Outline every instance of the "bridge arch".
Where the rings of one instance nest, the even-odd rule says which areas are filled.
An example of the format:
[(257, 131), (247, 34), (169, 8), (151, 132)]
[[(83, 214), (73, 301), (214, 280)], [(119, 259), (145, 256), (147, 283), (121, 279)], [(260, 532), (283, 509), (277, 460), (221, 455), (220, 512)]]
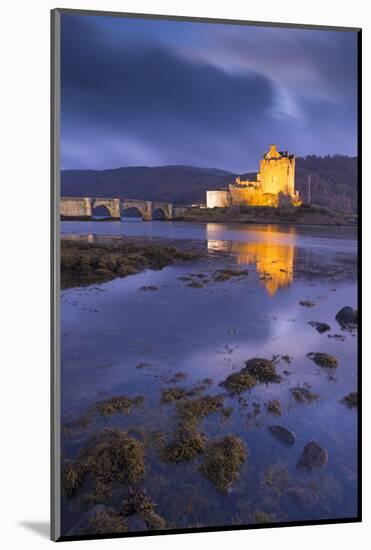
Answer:
[(161, 207), (156, 207), (152, 209), (152, 219), (155, 220), (163, 220), (167, 219), (167, 214), (165, 210)]
[(121, 216), (126, 217), (130, 217), (135, 218), (140, 217), (142, 220), (144, 216), (144, 212), (142, 210), (135, 206), (129, 206), (125, 208), (123, 206), (121, 209)]
[(101, 204), (100, 205), (94, 206), (92, 208), (92, 217), (95, 218), (108, 218), (112, 217), (112, 214), (110, 210), (107, 206), (108, 205)]
[(98, 216), (101, 216), (99, 212), (103, 212), (108, 213), (108, 217), (116, 219), (120, 219), (120, 200), (115, 198), (114, 199), (106, 198), (94, 198), (91, 202), (91, 213), (92, 217), (96, 217), (98, 211)]

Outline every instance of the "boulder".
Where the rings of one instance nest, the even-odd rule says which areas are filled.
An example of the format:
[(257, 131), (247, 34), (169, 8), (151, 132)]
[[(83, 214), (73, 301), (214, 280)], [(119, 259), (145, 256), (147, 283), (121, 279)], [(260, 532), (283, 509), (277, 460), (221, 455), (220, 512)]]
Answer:
[(335, 318), (342, 328), (355, 328), (358, 324), (358, 312), (349, 306), (345, 306), (339, 310), (336, 315)]
[(316, 440), (312, 440), (306, 444), (300, 457), (297, 464), (297, 468), (304, 469), (310, 471), (324, 467), (328, 461), (328, 454), (326, 449)]
[(290, 430), (284, 426), (280, 425), (273, 425), (268, 428), (273, 437), (279, 441), (281, 443), (286, 446), (291, 446), (295, 443), (296, 437), (294, 433)]
[(313, 321), (309, 321), (308, 324), (314, 328), (321, 334), (330, 330), (331, 330), (331, 326), (326, 323)]

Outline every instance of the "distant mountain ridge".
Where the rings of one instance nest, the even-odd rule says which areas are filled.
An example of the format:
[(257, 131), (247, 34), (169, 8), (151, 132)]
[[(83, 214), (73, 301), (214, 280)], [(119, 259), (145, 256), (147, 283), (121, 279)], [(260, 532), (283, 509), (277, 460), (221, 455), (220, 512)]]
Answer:
[[(233, 182), (238, 174), (215, 168), (200, 168), (182, 165), (153, 167), (137, 166), (102, 170), (62, 170), (61, 175), (61, 196), (89, 196), (131, 198), (162, 201), (178, 204), (206, 203), (206, 190), (222, 188)], [(304, 158), (296, 158), (296, 187), (306, 202), (308, 194), (308, 176), (311, 175), (311, 202), (334, 209), (349, 212), (357, 212), (357, 158), (339, 155), (320, 157), (312, 155)], [(251, 172), (243, 175), (252, 179), (257, 174)]]

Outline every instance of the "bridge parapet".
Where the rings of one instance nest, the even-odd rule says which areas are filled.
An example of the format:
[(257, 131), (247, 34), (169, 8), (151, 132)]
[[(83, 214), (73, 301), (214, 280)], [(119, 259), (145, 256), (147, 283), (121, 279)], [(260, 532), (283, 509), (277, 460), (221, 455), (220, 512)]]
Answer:
[(152, 220), (156, 211), (161, 211), (166, 220), (171, 220), (181, 216), (191, 207), (182, 205), (176, 205), (169, 203), (157, 201), (150, 201), (135, 199), (126, 199), (99, 197), (61, 197), (60, 202), (60, 214), (64, 218), (92, 219), (96, 207), (104, 206), (107, 210), (111, 218), (119, 220), (126, 210), (134, 208), (139, 212), (144, 220), (148, 221)]

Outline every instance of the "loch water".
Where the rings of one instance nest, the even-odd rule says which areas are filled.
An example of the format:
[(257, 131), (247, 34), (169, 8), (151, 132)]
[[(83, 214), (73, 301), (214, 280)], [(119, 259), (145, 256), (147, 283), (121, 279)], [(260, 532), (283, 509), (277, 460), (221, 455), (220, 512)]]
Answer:
[[(168, 382), (180, 371), (186, 377), (176, 385), (190, 388), (206, 378), (213, 380), (204, 393), (209, 394), (226, 393), (219, 385), (229, 374), (242, 368), (246, 360), (256, 357), (290, 356), (290, 363), (279, 360), (276, 367), (283, 380), (278, 384), (261, 384), (239, 397), (225, 396), (225, 406), (234, 409), (228, 418), (215, 413), (204, 420), (199, 428), (210, 439), (232, 433), (242, 439), (249, 454), (240, 471), (239, 478), (227, 494), (222, 494), (199, 471), (200, 458), (184, 464), (167, 464), (162, 461), (155, 447), (147, 452), (143, 486), (170, 528), (204, 527), (254, 524), (262, 511), (274, 522), (351, 518), (357, 516), (357, 409), (349, 409), (340, 400), (357, 389), (357, 332), (341, 330), (335, 319), (337, 311), (346, 304), (357, 309), (357, 250), (356, 229), (345, 227), (285, 227), (233, 224), (125, 221), (117, 222), (61, 222), (62, 235), (84, 235), (92, 242), (100, 235), (118, 235), (197, 242), (209, 253), (207, 258), (170, 266), (158, 271), (151, 270), (102, 284), (63, 290), (61, 296), (62, 421), (77, 418), (95, 402), (115, 395), (144, 396), (144, 403), (128, 414), (98, 420), (93, 428), (97, 432), (107, 426), (118, 426), (133, 433), (148, 430), (170, 437), (176, 423), (174, 404), (161, 404), (161, 390), (175, 384)], [(312, 439), (318, 440), (328, 451), (327, 467), (311, 472), (298, 471), (297, 462), (305, 445)], [(65, 534), (90, 507), (77, 497), (62, 502), (62, 525)], [(248, 275), (216, 283), (212, 274), (221, 267), (219, 253), (243, 270), (248, 270)], [(63, 456), (74, 458), (84, 445), (89, 433), (62, 440)], [(286, 446), (272, 436), (268, 426), (277, 424), (287, 427), (296, 435), (295, 445)], [(320, 368), (306, 355), (311, 352), (329, 353), (338, 359), (337, 369)], [(290, 389), (297, 386), (306, 387), (320, 396), (317, 400), (306, 404), (295, 402)], [(182, 278), (201, 274), (209, 281), (200, 288), (189, 286)], [(275, 399), (281, 402), (282, 416), (271, 416), (265, 405)], [(310, 321), (329, 323), (331, 330), (322, 334), (309, 325)], [(313, 303), (312, 308), (301, 305), (302, 301)], [(142, 290), (154, 286), (158, 290)]]

